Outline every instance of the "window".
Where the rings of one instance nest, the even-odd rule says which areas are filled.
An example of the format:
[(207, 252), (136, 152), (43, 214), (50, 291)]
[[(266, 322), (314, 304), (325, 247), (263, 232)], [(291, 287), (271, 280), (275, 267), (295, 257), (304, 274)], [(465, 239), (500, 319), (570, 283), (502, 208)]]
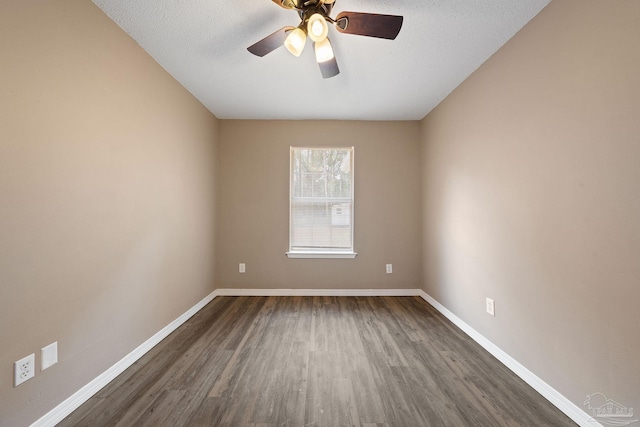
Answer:
[(354, 187), (353, 166), (354, 148), (311, 148), (291, 147), (290, 172), (290, 245), (287, 254), (290, 258), (354, 258), (353, 237), (353, 203)]

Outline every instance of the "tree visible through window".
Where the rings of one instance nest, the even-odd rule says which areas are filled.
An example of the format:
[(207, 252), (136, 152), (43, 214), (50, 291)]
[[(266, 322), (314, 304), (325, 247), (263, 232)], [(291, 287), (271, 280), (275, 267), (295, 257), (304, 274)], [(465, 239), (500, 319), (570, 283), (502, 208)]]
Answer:
[(290, 204), (290, 241), (289, 256), (304, 253), (311, 254), (346, 254), (354, 256), (353, 249), (353, 196), (354, 192), (353, 179), (353, 148), (309, 148), (291, 147)]

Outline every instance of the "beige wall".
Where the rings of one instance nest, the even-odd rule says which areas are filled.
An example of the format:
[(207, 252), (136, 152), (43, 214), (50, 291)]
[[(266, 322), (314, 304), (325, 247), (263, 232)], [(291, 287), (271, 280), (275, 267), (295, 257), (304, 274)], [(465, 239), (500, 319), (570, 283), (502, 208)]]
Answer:
[[(222, 288), (286, 288), (295, 289), (330, 288), (419, 288), (421, 250), (419, 122), (247, 121), (220, 121), (219, 229), (217, 251), (217, 287)], [(354, 259), (289, 259), (284, 255), (288, 248), (289, 147), (293, 145), (314, 145), (355, 146), (355, 217), (354, 246), (358, 256)], [(385, 274), (385, 263), (393, 263), (393, 274)], [(238, 273), (239, 262), (246, 263), (247, 273)]]
[[(637, 0), (599, 1), (555, 0), (422, 121), (425, 238), (424, 287), (429, 294), (581, 408), (588, 394), (599, 392), (628, 407), (640, 408), (640, 333), (640, 89), (640, 4)], [(496, 318), (484, 313), (486, 296), (496, 300)]]
[[(23, 1), (1, 1), (0, 7), (0, 425), (16, 427), (32, 423), (202, 299), (214, 289), (214, 248), (216, 119), (89, 0)], [(12, 370), (14, 360), (36, 352), (36, 377), (13, 389)], [(54, 341), (59, 343), (59, 364), (40, 372), (40, 348)]]

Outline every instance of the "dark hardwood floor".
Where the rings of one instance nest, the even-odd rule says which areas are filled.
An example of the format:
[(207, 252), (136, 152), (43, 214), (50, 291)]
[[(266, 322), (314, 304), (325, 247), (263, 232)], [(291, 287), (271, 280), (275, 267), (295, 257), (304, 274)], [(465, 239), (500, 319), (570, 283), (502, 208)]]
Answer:
[(575, 426), (573, 422), (419, 297), (218, 297), (58, 425), (61, 426), (424, 426)]

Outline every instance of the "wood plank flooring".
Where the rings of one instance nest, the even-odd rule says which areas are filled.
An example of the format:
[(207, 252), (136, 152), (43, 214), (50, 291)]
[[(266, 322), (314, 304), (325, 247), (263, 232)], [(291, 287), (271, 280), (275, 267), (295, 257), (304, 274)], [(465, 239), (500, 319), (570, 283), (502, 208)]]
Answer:
[(415, 297), (218, 297), (58, 425), (68, 426), (420, 426), (575, 426), (573, 422), (420, 298)]

